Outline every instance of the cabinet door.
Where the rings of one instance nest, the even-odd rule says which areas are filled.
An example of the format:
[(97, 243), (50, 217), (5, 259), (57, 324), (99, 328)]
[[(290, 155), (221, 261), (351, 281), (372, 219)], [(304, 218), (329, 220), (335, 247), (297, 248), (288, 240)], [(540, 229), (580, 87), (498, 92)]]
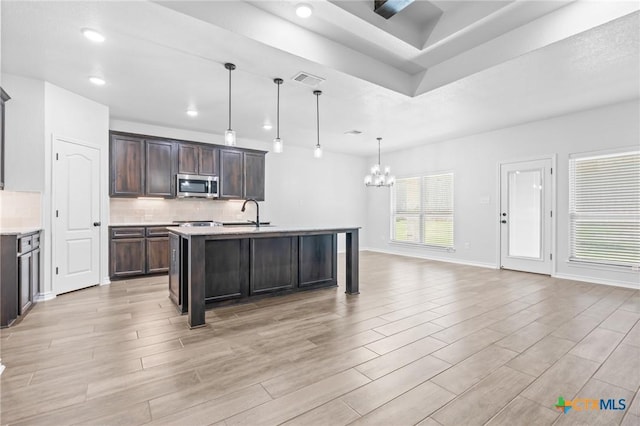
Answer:
[(145, 274), (145, 238), (133, 238), (131, 239), (112, 239), (110, 246), (110, 277), (119, 277)]
[(31, 279), (31, 302), (34, 303), (36, 302), (39, 291), (40, 277), (40, 249), (37, 249), (32, 252), (31, 265), (32, 274)]
[(18, 283), (19, 299), (19, 314), (24, 316), (31, 303), (31, 278), (32, 274), (31, 265), (32, 267), (31, 258), (31, 252), (18, 257), (19, 265)]
[(165, 272), (169, 270), (169, 241), (168, 237), (155, 237), (146, 239), (147, 273), (152, 273)]
[(178, 143), (178, 173), (194, 175), (198, 175), (198, 165), (199, 159), (198, 146), (184, 143)]
[(241, 151), (222, 149), (220, 153), (220, 198), (235, 199), (243, 199), (243, 154)]
[(219, 150), (215, 148), (203, 146), (199, 146), (199, 175), (206, 175), (217, 176), (219, 172)]
[(172, 166), (173, 150), (175, 145), (171, 142), (146, 140), (146, 174), (145, 195), (150, 196), (171, 197), (173, 194), (173, 187), (174, 175)]
[(144, 139), (113, 134), (111, 137), (110, 170), (110, 196), (116, 196), (135, 197), (144, 195)]
[(260, 201), (264, 201), (265, 197), (265, 155), (260, 153), (244, 153), (244, 198), (253, 198)]

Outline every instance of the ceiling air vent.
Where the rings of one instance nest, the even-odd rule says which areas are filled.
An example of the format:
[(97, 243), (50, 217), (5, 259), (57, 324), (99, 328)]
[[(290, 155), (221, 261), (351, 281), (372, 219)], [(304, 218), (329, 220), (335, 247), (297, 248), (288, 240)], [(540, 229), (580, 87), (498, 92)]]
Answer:
[(316, 87), (326, 79), (309, 74), (305, 72), (300, 72), (295, 75), (292, 79), (307, 86), (312, 87)]
[(358, 130), (352, 130), (344, 132), (344, 134), (349, 135), (358, 135), (362, 134), (362, 132)]

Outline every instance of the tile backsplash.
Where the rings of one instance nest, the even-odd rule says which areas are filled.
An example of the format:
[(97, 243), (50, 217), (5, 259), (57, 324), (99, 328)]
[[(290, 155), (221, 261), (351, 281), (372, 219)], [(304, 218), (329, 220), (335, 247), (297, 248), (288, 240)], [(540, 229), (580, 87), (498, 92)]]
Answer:
[(152, 223), (170, 223), (177, 220), (213, 220), (226, 221), (252, 219), (256, 213), (241, 213), (242, 201), (229, 201), (190, 199), (136, 199), (110, 198), (110, 225), (151, 222)]
[(37, 192), (22, 192), (0, 191), (0, 228), (41, 227), (41, 210), (42, 200), (41, 193)]

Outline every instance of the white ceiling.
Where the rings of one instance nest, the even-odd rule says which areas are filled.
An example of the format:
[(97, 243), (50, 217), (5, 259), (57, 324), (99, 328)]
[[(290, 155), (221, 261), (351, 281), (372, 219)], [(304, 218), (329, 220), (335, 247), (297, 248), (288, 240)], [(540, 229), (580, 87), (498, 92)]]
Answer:
[[(444, 140), (640, 97), (639, 2), (583, 1), (418, 1), (387, 21), (372, 12), (373, 1), (312, 1), (314, 15), (305, 21), (294, 14), (295, 1), (56, 2), (2, 1), (2, 71), (47, 81), (109, 106), (113, 118), (221, 134), (228, 126), (228, 72), (222, 64), (232, 62), (238, 66), (232, 75), (232, 126), (240, 138), (263, 140), (268, 151), (276, 131), (261, 128), (265, 121), (275, 124), (276, 85), (271, 80), (281, 76), (281, 136), (286, 144), (314, 147), (316, 135), (315, 89), (290, 80), (301, 70), (326, 79), (319, 87), (321, 143), (326, 150), (369, 156), (377, 151), (376, 136), (383, 136), (383, 151)], [(84, 26), (100, 30), (108, 39), (102, 44), (89, 43), (79, 32)], [(102, 87), (92, 86), (87, 79), (89, 75), (102, 75), (108, 83)], [(187, 117), (184, 111), (193, 106), (201, 112), (197, 118)], [(364, 132), (356, 137), (343, 134), (354, 129)]]

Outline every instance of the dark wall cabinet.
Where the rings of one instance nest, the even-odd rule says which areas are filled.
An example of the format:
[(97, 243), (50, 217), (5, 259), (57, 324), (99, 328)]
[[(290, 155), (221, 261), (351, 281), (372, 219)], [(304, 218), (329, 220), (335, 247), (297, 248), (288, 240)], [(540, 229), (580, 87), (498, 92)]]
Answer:
[(127, 227), (110, 227), (110, 277), (114, 279), (167, 272), (169, 268), (169, 243), (168, 232), (164, 226), (129, 226)]
[(239, 150), (223, 149), (220, 152), (221, 177), (220, 180), (220, 199), (244, 199), (253, 198), (259, 201), (264, 201), (265, 197), (265, 154), (261, 152), (248, 152)]
[(260, 201), (265, 199), (265, 152), (185, 141), (171, 140), (158, 137), (117, 132), (110, 132), (110, 196), (115, 197), (140, 197), (145, 196), (171, 198), (176, 197), (175, 178), (176, 173), (194, 175), (219, 176), (220, 199), (240, 199), (253, 198)]
[(0, 327), (8, 327), (18, 318), (24, 317), (36, 300), (40, 284), (41, 258), (40, 253), (40, 231), (29, 233), (0, 235)]
[(148, 140), (144, 138), (112, 132), (110, 140), (110, 196), (115, 197), (136, 197), (147, 196), (171, 198), (175, 193), (174, 185), (176, 155), (176, 147), (174, 142), (159, 140)]
[(10, 96), (0, 87), (0, 190), (4, 190), (5, 174), (5, 140), (4, 136), (5, 132), (5, 102), (9, 100)]
[(178, 173), (185, 174), (215, 176), (219, 175), (219, 152), (218, 148), (207, 146), (185, 143), (178, 143)]

